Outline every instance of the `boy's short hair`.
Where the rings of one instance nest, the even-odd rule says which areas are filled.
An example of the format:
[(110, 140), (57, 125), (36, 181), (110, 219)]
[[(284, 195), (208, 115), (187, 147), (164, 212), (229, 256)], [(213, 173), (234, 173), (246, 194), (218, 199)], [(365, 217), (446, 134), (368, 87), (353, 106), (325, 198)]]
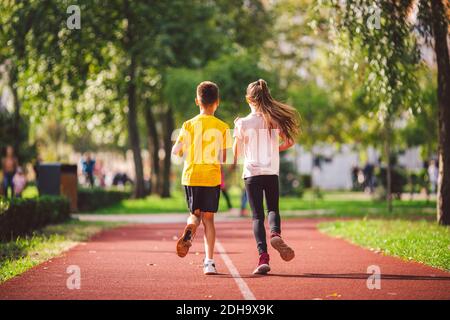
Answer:
[(200, 100), (200, 104), (206, 107), (209, 107), (219, 99), (219, 87), (214, 83), (210, 81), (205, 81), (200, 83), (197, 87), (197, 96)]

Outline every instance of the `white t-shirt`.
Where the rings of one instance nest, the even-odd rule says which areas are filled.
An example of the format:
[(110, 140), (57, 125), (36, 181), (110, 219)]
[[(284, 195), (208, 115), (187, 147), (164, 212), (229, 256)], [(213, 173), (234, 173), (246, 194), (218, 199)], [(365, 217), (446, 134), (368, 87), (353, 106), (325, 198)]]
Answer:
[(269, 130), (265, 122), (262, 114), (257, 112), (252, 112), (247, 117), (238, 119), (235, 123), (234, 136), (240, 139), (243, 145), (244, 163), (243, 178), (261, 175), (279, 175), (279, 130), (275, 129)]

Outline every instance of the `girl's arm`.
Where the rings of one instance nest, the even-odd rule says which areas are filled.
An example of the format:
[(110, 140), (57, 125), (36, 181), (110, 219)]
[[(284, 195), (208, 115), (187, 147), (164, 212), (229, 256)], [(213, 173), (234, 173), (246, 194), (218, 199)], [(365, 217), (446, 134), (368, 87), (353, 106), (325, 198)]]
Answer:
[(223, 149), (221, 150), (222, 156), (222, 163), (225, 164), (227, 160), (227, 149)]
[(235, 169), (237, 165), (239, 155), (240, 155), (242, 143), (241, 128), (241, 123), (239, 122), (240, 118), (238, 117), (234, 120), (235, 128), (235, 132), (233, 146), (233, 156), (234, 154), (232, 169)]
[(284, 151), (288, 149), (294, 145), (295, 143), (295, 141), (291, 139), (289, 139), (282, 133), (280, 133), (280, 137), (281, 137), (283, 141), (281, 145), (280, 143), (279, 150), (280, 152)]
[(233, 147), (233, 156), (234, 154), (232, 169), (236, 168), (239, 155), (240, 151), (241, 140), (240, 139), (236, 137), (234, 140)]

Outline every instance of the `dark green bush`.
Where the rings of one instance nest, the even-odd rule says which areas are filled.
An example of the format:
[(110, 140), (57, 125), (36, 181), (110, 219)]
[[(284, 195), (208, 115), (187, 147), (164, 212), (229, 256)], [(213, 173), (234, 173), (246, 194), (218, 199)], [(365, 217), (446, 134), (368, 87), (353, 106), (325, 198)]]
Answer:
[(303, 188), (308, 189), (312, 187), (312, 178), (311, 174), (302, 174), (300, 175)]
[(44, 196), (39, 198), (27, 199), (16, 198), (11, 200), (0, 199), (0, 240), (5, 241), (14, 239), (18, 236), (29, 234), (36, 230), (41, 228), (49, 224), (59, 223), (70, 219), (70, 208), (68, 200), (66, 198), (54, 196)]
[(419, 193), (423, 191), (421, 190), (425, 190), (428, 194), (429, 193), (430, 183), (427, 170), (423, 169), (418, 172), (409, 172), (408, 175), (408, 182), (407, 191), (411, 193)]
[(97, 209), (107, 207), (116, 204), (125, 199), (130, 198), (131, 195), (130, 192), (115, 190), (107, 190), (98, 188), (88, 189), (78, 189), (78, 210), (81, 212), (89, 212), (97, 210)]
[[(408, 181), (407, 174), (405, 170), (399, 167), (393, 167), (391, 173), (391, 191), (394, 197), (401, 200), (401, 194), (404, 190), (406, 186)], [(387, 181), (386, 168), (382, 167), (376, 174), (377, 179), (385, 190), (387, 189)]]
[(301, 175), (297, 173), (294, 163), (286, 158), (286, 153), (282, 153), (280, 160), (280, 173), (279, 177), (280, 185), (280, 196), (293, 196), (301, 198), (304, 192), (304, 187), (302, 184), (302, 179)]

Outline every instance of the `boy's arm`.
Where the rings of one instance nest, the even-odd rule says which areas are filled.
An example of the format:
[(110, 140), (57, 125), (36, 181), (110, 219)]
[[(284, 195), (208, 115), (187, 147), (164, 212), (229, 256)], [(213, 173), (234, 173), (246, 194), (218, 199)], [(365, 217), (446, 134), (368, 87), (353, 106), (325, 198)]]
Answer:
[(283, 141), (279, 146), (279, 151), (281, 152), (286, 150), (292, 147), (295, 143), (295, 141), (291, 139), (289, 139), (282, 133), (280, 133), (280, 136)]
[(176, 156), (182, 157), (183, 156), (185, 136), (185, 124), (184, 122), (180, 131), (176, 141), (172, 148), (171, 153)]
[(232, 138), (231, 133), (229, 128), (227, 127), (224, 133), (223, 132), (222, 141), (224, 142), (222, 146), (224, 148), (221, 150), (222, 154), (222, 163), (225, 164), (226, 164), (227, 158), (227, 152), (231, 147), (232, 149)]
[(176, 156), (182, 157), (183, 155), (183, 145), (182, 141), (176, 141), (172, 149), (171, 153)]

